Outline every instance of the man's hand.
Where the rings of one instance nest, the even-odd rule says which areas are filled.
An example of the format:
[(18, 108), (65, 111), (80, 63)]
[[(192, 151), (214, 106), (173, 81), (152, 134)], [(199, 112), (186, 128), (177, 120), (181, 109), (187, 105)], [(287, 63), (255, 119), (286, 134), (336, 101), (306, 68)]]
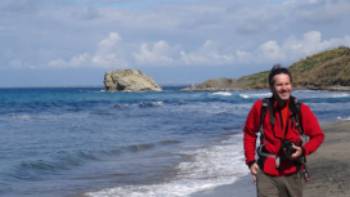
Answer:
[(250, 166), (250, 172), (252, 176), (253, 181), (256, 182), (256, 176), (258, 172), (259, 168), (258, 164), (256, 162), (254, 163)]
[(292, 159), (298, 159), (301, 155), (302, 157), (303, 151), (303, 149), (299, 146), (297, 146), (293, 144), (292, 146), (295, 150), (295, 152), (291, 155)]

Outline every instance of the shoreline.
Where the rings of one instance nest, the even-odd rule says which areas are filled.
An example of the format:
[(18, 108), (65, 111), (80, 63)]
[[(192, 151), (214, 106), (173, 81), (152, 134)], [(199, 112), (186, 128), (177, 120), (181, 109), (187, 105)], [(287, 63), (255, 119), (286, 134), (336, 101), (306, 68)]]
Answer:
[[(317, 151), (308, 157), (308, 163), (311, 176), (311, 181), (304, 185), (304, 196), (311, 197), (325, 197), (329, 196), (338, 197), (343, 197), (350, 196), (350, 155), (347, 151), (350, 147), (349, 140), (350, 142), (350, 121), (346, 120), (334, 121), (336, 122), (320, 124), (325, 134), (325, 141)], [(232, 184), (220, 186), (207, 190), (194, 193), (189, 196), (194, 197), (224, 197), (243, 196), (252, 197), (256, 196), (255, 186), (252, 182), (249, 175), (241, 178)]]
[(224, 185), (218, 186), (209, 190), (201, 191), (191, 194), (190, 197), (232, 197), (236, 196), (239, 197), (243, 196), (245, 197), (256, 196), (256, 191), (255, 186), (249, 174), (245, 176), (238, 179), (238, 180), (231, 184)]

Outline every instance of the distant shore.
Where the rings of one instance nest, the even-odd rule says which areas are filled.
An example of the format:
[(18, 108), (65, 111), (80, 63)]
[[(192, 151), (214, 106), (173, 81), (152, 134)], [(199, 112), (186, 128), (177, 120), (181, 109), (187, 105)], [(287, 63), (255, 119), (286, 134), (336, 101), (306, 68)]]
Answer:
[[(312, 178), (310, 182), (305, 184), (304, 193), (304, 197), (326, 197), (330, 196), (335, 197), (346, 197), (350, 196), (350, 156), (349, 152), (350, 144), (350, 121), (336, 121), (338, 122), (325, 124), (321, 126), (325, 132), (326, 137), (325, 141), (318, 150), (318, 151), (311, 155), (308, 162)], [(220, 186), (211, 190), (204, 191), (193, 194), (191, 197), (228, 197), (241, 196), (252, 197), (256, 196), (255, 187), (251, 181), (249, 176), (247, 176), (230, 185)]]

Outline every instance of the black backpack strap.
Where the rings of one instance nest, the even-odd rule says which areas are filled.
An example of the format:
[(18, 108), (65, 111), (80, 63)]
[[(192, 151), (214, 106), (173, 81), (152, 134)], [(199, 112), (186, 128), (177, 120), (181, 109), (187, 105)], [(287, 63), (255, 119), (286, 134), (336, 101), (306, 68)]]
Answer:
[(259, 127), (259, 131), (262, 131), (263, 129), (263, 125), (264, 119), (266, 115), (267, 110), (269, 106), (269, 100), (268, 98), (264, 98), (262, 102), (261, 112), (260, 114)]
[[(257, 162), (258, 166), (259, 164), (260, 169), (264, 169), (264, 164), (266, 157), (267, 156), (261, 155), (261, 153), (263, 148), (264, 132), (264, 122), (268, 109), (270, 112), (271, 108), (272, 100), (271, 98), (264, 98), (262, 101), (262, 103), (260, 115), (259, 126), (260, 140), (260, 144), (258, 148), (257, 147), (257, 152), (259, 156)], [(270, 117), (270, 121), (271, 123), (271, 119)], [(271, 118), (271, 115), (270, 116)]]
[[(307, 140), (302, 123), (302, 117), (301, 108), (302, 102), (300, 102), (294, 97), (292, 97), (293, 101), (291, 107), (293, 113), (293, 117), (297, 128), (300, 134), (300, 137), (303, 144), (306, 140)], [(307, 160), (305, 155), (303, 155), (297, 162), (299, 163), (299, 167), (298, 165), (299, 171), (300, 169), (302, 173), (306, 182), (308, 182), (310, 179), (310, 175), (307, 164)]]
[(275, 119), (274, 121), (273, 108), (273, 103), (272, 98), (264, 98), (262, 102), (262, 107), (260, 117), (259, 130), (262, 130), (264, 118), (265, 118), (267, 110), (269, 110), (270, 116), (270, 121), (271, 125), (275, 125), (274, 124)]
[(295, 104), (298, 114), (297, 112), (297, 117), (296, 119), (297, 125), (296, 125), (300, 131), (300, 134), (303, 135), (304, 135), (305, 132), (304, 131), (302, 121), (301, 105), (303, 103), (299, 102), (296, 102)]
[(271, 98), (268, 98), (268, 103), (269, 101), (268, 105), (270, 121), (271, 126), (274, 127), (275, 123), (275, 115), (273, 107), (274, 103), (272, 96)]
[[(262, 101), (261, 111), (260, 116), (259, 124), (260, 140), (260, 145), (262, 145), (263, 140), (264, 136), (264, 132), (263, 127), (264, 120), (266, 116), (267, 110), (271, 111), (270, 110), (271, 106), (271, 98), (264, 98)], [(271, 114), (270, 116), (270, 123), (271, 121)], [(272, 121), (274, 121), (273, 119)]]
[(302, 117), (301, 108), (302, 102), (300, 102), (294, 97), (292, 97), (292, 102), (290, 104), (290, 109), (291, 109), (293, 114), (293, 118), (295, 122), (297, 128), (301, 136), (304, 136), (304, 131), (302, 123)]
[(268, 109), (269, 109), (270, 103), (270, 98), (264, 98), (262, 101), (261, 111), (260, 115), (259, 126), (260, 138), (260, 142), (262, 142), (263, 136), (264, 134), (263, 129), (263, 125), (266, 114)]

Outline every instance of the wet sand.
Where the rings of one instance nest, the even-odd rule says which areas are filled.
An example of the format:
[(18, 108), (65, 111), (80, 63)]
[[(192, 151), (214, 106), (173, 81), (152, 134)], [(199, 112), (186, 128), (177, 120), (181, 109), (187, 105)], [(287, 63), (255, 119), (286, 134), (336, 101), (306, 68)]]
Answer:
[[(323, 124), (322, 127), (325, 132), (326, 137), (325, 141), (319, 149), (307, 159), (311, 175), (311, 181), (305, 184), (304, 193), (305, 197), (350, 197), (350, 121), (339, 121), (331, 124)], [(217, 187), (211, 190), (204, 191), (193, 194), (191, 197), (240, 197), (242, 196), (247, 197), (251, 196), (252, 197), (256, 196), (255, 187), (247, 175), (233, 184)]]

